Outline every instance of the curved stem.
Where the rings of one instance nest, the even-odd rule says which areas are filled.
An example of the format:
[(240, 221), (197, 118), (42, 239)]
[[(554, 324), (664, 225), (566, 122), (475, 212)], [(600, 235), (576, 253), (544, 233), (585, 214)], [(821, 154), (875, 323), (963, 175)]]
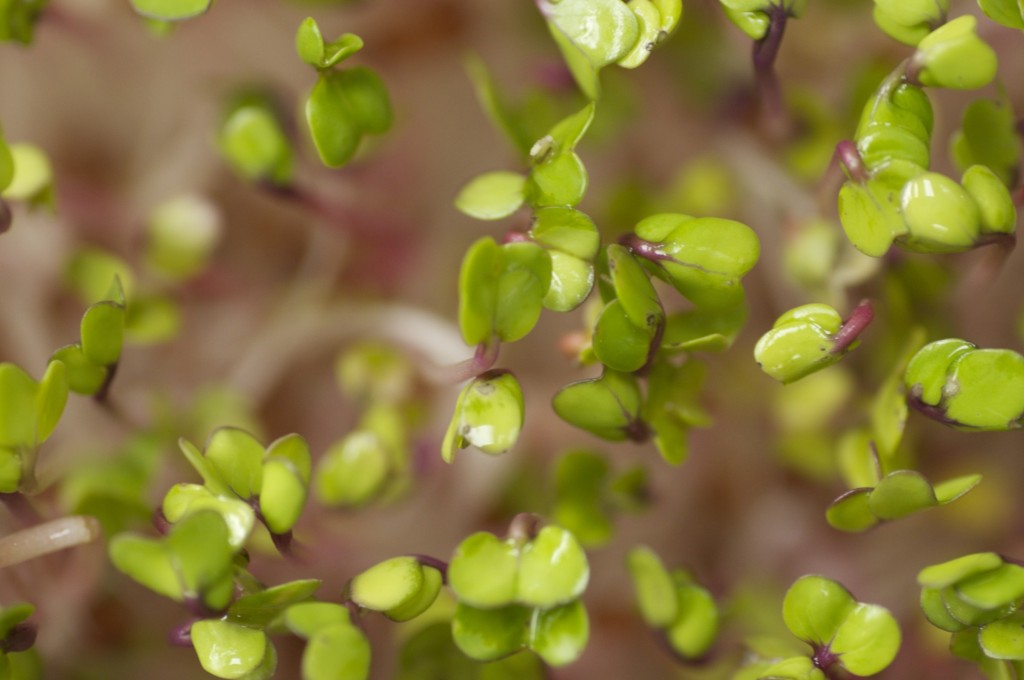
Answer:
[(390, 222), (344, 204), (326, 199), (323, 195), (298, 185), (284, 186), (262, 181), (259, 186), (273, 195), (303, 207), (324, 220), (328, 224), (342, 233), (365, 238), (379, 238), (385, 233), (404, 231), (397, 228)]
[(69, 516), (41, 524), (31, 528), (22, 530), (0, 539), (0, 567), (7, 567), (58, 551), (92, 542), (101, 535), (100, 525), (95, 518), (87, 516)]
[(629, 233), (620, 237), (618, 241), (619, 244), (629, 249), (632, 254), (654, 263), (659, 263), (663, 261), (675, 259), (662, 251), (660, 244), (643, 239), (634, 233)]
[(924, 416), (948, 426), (957, 427), (962, 424), (948, 417), (943, 409), (938, 405), (934, 405), (927, 404), (921, 400), (920, 394), (912, 391), (907, 394), (906, 402), (909, 406), (920, 413)]
[(110, 389), (118, 371), (119, 361), (107, 367), (107, 373), (101, 386), (93, 396), (93, 398), (97, 403), (105, 405), (108, 403)]
[(501, 344), (497, 341), (478, 344), (473, 357), (464, 361), (448, 366), (438, 366), (428, 367), (425, 371), (426, 377), (435, 384), (458, 384), (478, 376), (493, 367), (499, 356)]
[(833, 158), (838, 160), (842, 165), (851, 179), (860, 183), (866, 182), (869, 178), (867, 169), (856, 145), (852, 140), (843, 140), (836, 145)]
[(449, 322), (436, 315), (412, 307), (395, 304), (346, 304), (334, 306), (310, 305), (283, 309), (270, 320), (262, 331), (258, 331), (233, 368), (229, 381), (232, 386), (250, 395), (255, 403), (260, 403), (297, 357), (328, 349), (337, 350), (338, 344), (355, 339), (379, 339), (394, 343), (415, 355), (425, 374), (435, 372), (437, 368), (458, 358), (459, 347), (464, 346), (457, 329)]
[(410, 556), (418, 561), (421, 565), (433, 568), (439, 571), (441, 575), (443, 585), (447, 585), (447, 577), (448, 563), (432, 556), (421, 554), (414, 554)]
[(200, 619), (191, 619), (172, 629), (168, 634), (168, 641), (172, 646), (189, 648), (193, 646), (190, 633), (192, 625)]
[(769, 12), (769, 27), (764, 37), (754, 43), (752, 53), (754, 71), (763, 112), (773, 130), (783, 129), (787, 117), (787, 113), (778, 78), (774, 68), (789, 16), (787, 9), (780, 5), (771, 5)]
[(840, 354), (848, 350), (852, 344), (870, 324), (875, 316), (870, 300), (865, 299), (859, 303), (837, 332), (835, 336), (834, 344), (831, 350), (831, 354)]

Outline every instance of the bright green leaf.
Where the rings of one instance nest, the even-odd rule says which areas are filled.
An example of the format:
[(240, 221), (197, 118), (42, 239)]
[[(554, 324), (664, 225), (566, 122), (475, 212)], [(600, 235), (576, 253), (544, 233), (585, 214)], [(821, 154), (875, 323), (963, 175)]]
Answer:
[(86, 310), (81, 322), (81, 345), (84, 356), (91, 363), (97, 366), (111, 366), (118, 363), (123, 345), (125, 309), (123, 305), (108, 301), (102, 301), (91, 306)]
[(302, 660), (302, 676), (304, 680), (366, 680), (369, 676), (371, 656), (371, 649), (368, 641), (363, 633), (349, 622), (326, 627), (313, 634), (308, 641)]
[(318, 498), (325, 504), (337, 506), (360, 506), (372, 500), (382, 489), (390, 473), (389, 453), (375, 433), (357, 429), (332, 446), (319, 461), (315, 477), (315, 487)]
[(515, 605), (497, 609), (478, 609), (461, 602), (456, 607), (452, 625), (452, 635), (458, 648), (469, 657), (481, 661), (491, 661), (513, 654), (526, 646), (529, 638), (529, 630), (533, 616), (533, 611), (527, 608)]
[(571, 533), (559, 527), (550, 525), (544, 527), (534, 539), (523, 546), (520, 557), (516, 590), (518, 602), (537, 608), (545, 609), (568, 602), (579, 597), (585, 589), (589, 578), (589, 567), (585, 552)]
[(293, 462), (283, 457), (269, 457), (263, 465), (259, 496), (260, 512), (269, 530), (275, 534), (284, 534), (291, 530), (300, 517), (307, 498), (308, 484), (303, 479), (303, 475)]
[(262, 479), (262, 462), (265, 451), (263, 446), (248, 432), (235, 427), (223, 427), (216, 430), (209, 436), (204, 453), (205, 458), (215, 467), (219, 475), (231, 488), (244, 501), (259, 496)]
[(719, 614), (717, 605), (709, 592), (705, 589), (694, 584), (678, 585), (677, 594), (679, 616), (665, 631), (668, 642), (676, 652), (686, 659), (696, 659), (705, 655), (717, 638), (719, 627)]
[(542, 611), (536, 611), (531, 624), (529, 636), (529, 647), (534, 651), (550, 666), (557, 667), (571, 663), (579, 658), (586, 646), (589, 636), (589, 623), (585, 607), (580, 601), (574, 601), (565, 605)]
[(47, 368), (39, 384), (35, 399), (36, 443), (41, 443), (48, 439), (56, 427), (64, 410), (67, 401), (69, 389), (69, 382), (65, 365), (59, 359), (48, 362)]
[(351, 599), (357, 604), (365, 608), (377, 611), (387, 611), (399, 607), (415, 597), (422, 587), (424, 582), (423, 570), (419, 562), (413, 557), (396, 557), (381, 562), (353, 578), (350, 585)]
[(497, 220), (511, 215), (523, 204), (526, 178), (519, 173), (498, 171), (484, 174), (475, 178), (460, 191), (455, 200), (455, 207), (468, 216), (483, 220)]
[(881, 520), (893, 520), (935, 506), (937, 502), (933, 489), (923, 476), (912, 470), (898, 470), (883, 478), (871, 493), (868, 502), (871, 511)]
[(458, 600), (479, 608), (502, 607), (515, 601), (518, 587), (518, 551), (514, 546), (487, 532), (478, 532), (463, 540), (456, 549), (448, 567), (448, 583)]
[(232, 603), (227, 613), (228, 620), (245, 625), (264, 627), (268, 625), (286, 610), (298, 603), (308, 600), (320, 586), (321, 581), (317, 579), (303, 579), (280, 584), (263, 590), (246, 594), (240, 597)]
[(620, 441), (629, 437), (639, 422), (640, 395), (636, 379), (629, 375), (606, 370), (600, 378), (576, 382), (562, 388), (553, 398), (552, 405), (556, 413), (564, 420), (575, 426), (612, 441)]
[(872, 489), (868, 488), (858, 488), (845, 493), (833, 501), (829, 506), (826, 512), (827, 521), (833, 527), (842, 531), (853, 532), (865, 531), (878, 523), (878, 519), (872, 511), (869, 502)]
[(786, 626), (796, 637), (809, 643), (822, 644), (831, 641), (845, 620), (858, 605), (848, 591), (838, 583), (821, 576), (810, 575), (799, 578), (787, 591), (783, 605), (783, 616)]
[(146, 17), (163, 21), (176, 21), (191, 18), (204, 13), (210, 8), (213, 0), (131, 0), (133, 8), (140, 14)]
[(676, 620), (679, 614), (679, 601), (676, 591), (676, 586), (657, 554), (645, 546), (639, 546), (631, 549), (627, 556), (627, 565), (629, 569), (641, 614), (647, 625), (657, 628), (666, 628)]
[(829, 644), (830, 651), (839, 655), (839, 660), (843, 667), (851, 673), (858, 676), (869, 676), (880, 672), (893, 662), (900, 645), (901, 636), (899, 627), (895, 619), (886, 608), (876, 605), (859, 603), (847, 616)]

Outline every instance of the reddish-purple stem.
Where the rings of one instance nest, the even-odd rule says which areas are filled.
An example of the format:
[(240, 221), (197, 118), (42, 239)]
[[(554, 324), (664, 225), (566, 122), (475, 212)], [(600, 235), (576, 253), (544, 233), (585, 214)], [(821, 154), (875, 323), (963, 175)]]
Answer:
[(0, 200), (0, 234), (7, 232), (10, 228), (13, 220), (12, 213), (8, 204), (2, 200)]
[(421, 565), (431, 567), (438, 570), (441, 574), (442, 578), (442, 584), (447, 585), (447, 574), (448, 564), (442, 560), (428, 555), (418, 554), (414, 554), (410, 556), (418, 561)]
[(860, 183), (866, 182), (869, 178), (867, 169), (856, 145), (852, 140), (843, 140), (836, 145), (834, 154), (834, 158), (837, 158), (843, 166), (851, 179)]
[(833, 346), (831, 350), (831, 354), (841, 354), (847, 350), (873, 320), (874, 316), (873, 308), (869, 300), (862, 300), (836, 333)]
[(772, 120), (784, 119), (786, 112), (778, 78), (774, 67), (783, 38), (788, 18), (788, 12), (782, 5), (772, 5), (769, 10), (769, 27), (764, 37), (754, 43), (752, 56), (755, 75), (764, 111)]
[(642, 378), (648, 374), (657, 354), (661, 347), (666, 325), (665, 319), (663, 317), (659, 322), (654, 335), (650, 344), (648, 354), (645, 363), (640, 369), (634, 373)]
[(192, 647), (191, 637), (190, 633), (192, 625), (200, 619), (193, 619), (172, 629), (168, 634), (168, 641), (172, 646), (183, 647)]
[(457, 384), (478, 376), (491, 368), (497, 361), (500, 351), (500, 342), (492, 341), (478, 344), (473, 357), (465, 361), (450, 366), (442, 370), (443, 382), (451, 384)]
[(629, 423), (625, 429), (625, 434), (630, 441), (637, 443), (643, 443), (649, 440), (652, 434), (651, 429), (645, 421), (637, 417)]
[(619, 244), (629, 249), (632, 254), (652, 262), (657, 263), (667, 260), (673, 260), (673, 258), (662, 251), (660, 244), (645, 240), (633, 233), (628, 233), (618, 239)]
[(107, 373), (101, 386), (93, 396), (93, 400), (98, 403), (105, 405), (109, 403), (109, 394), (111, 386), (116, 376), (120, 362), (117, 362), (107, 367)]
[(912, 392), (907, 395), (907, 404), (912, 408), (928, 418), (949, 426), (960, 426), (959, 422), (949, 418), (941, 406), (927, 404), (922, 401), (919, 395)]
[(839, 655), (833, 653), (827, 645), (812, 645), (814, 651), (811, 659), (814, 665), (822, 671), (826, 677), (831, 679), (835, 677), (833, 669), (839, 660)]
[(512, 229), (505, 233), (501, 241), (502, 244), (528, 242), (532, 242), (532, 240), (528, 234), (518, 229)]

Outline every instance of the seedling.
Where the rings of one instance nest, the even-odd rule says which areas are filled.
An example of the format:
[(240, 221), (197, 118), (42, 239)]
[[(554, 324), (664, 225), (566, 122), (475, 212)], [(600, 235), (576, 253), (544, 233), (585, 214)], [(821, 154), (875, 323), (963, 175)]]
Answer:
[[(919, 571), (920, 594), (886, 586), (896, 612), (918, 598), (925, 620), (951, 635), (950, 652), (1000, 680), (1024, 676), (1024, 566), (998, 552), (1013, 536), (999, 531), (1016, 482), (986, 458), (1024, 424), (1024, 358), (1012, 349), (986, 349), (946, 336), (989, 337), (1012, 326), (1017, 205), (1021, 203), (1019, 95), (1006, 58), (1013, 36), (945, 0), (879, 0), (859, 10), (793, 0), (723, 0), (685, 13), (680, 0), (545, 0), (509, 8), (493, 46), (476, 44), (493, 9), (456, 1), (415, 3), (394, 16), (320, 0), (313, 19), (240, 23), (241, 12), (292, 12), (199, 0), (128, 0), (119, 9), (32, 0), (0, 0), (0, 40), (34, 45), (7, 75), (0, 146), (1, 301), (8, 321), (0, 340), (0, 476), (6, 534), (0, 538), (0, 568), (19, 568), (0, 584), (0, 678), (145, 674), (168, 662), (158, 647), (123, 648), (156, 632), (196, 654), (196, 672), (233, 680), (367, 680), (393, 669), (398, 680), (537, 680), (605, 668), (605, 658), (624, 653), (634, 674), (765, 680), (829, 680), (886, 673), (903, 637), (893, 615), (823, 575), (802, 576), (783, 594), (779, 571), (803, 560), (841, 565), (851, 582), (870, 583), (886, 541), (912, 528), (993, 545)], [(138, 96), (85, 102), (60, 74), (98, 73), (122, 59)], [(512, 152), (489, 167), (479, 166), (480, 139), (456, 106), (472, 90)], [(1024, 29), (1016, 0), (978, 0), (982, 14), (1011, 29)], [(918, 638), (890, 673), (942, 665)], [(986, 484), (954, 454), (979, 432)], [(430, 70), (462, 60), (469, 76), (463, 93)], [(752, 40), (754, 92), (729, 50)], [(665, 658), (617, 644), (649, 629)], [(503, 50), (492, 72), (480, 56), (451, 58), (450, 47)], [(473, 234), (438, 228), (461, 215), (479, 221)], [(106, 550), (47, 557), (105, 537)], [(665, 566), (683, 544), (693, 570)], [(531, 21), (538, 39), (506, 50)], [(622, 578), (631, 578), (637, 605), (618, 597)], [(404, 303), (408, 283), (433, 313)], [(166, 623), (153, 595), (179, 605)], [(173, 96), (154, 99), (148, 88), (169, 85)], [(190, 54), (209, 55), (197, 79)], [(124, 23), (104, 13), (124, 11), (142, 18)], [(70, 69), (37, 71), (76, 55)], [(47, 85), (41, 99), (18, 84)], [(656, 513), (671, 517), (668, 542)], [(666, 544), (660, 557), (638, 541)], [(769, 554), (783, 536), (786, 555)]]

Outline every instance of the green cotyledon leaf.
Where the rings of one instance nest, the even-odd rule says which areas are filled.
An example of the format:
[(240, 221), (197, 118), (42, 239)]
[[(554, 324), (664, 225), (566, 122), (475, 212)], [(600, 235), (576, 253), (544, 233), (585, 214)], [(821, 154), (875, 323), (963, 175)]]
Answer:
[(176, 21), (190, 18), (205, 13), (213, 3), (213, 0), (131, 0), (132, 5), (136, 12), (146, 17), (163, 21)]

